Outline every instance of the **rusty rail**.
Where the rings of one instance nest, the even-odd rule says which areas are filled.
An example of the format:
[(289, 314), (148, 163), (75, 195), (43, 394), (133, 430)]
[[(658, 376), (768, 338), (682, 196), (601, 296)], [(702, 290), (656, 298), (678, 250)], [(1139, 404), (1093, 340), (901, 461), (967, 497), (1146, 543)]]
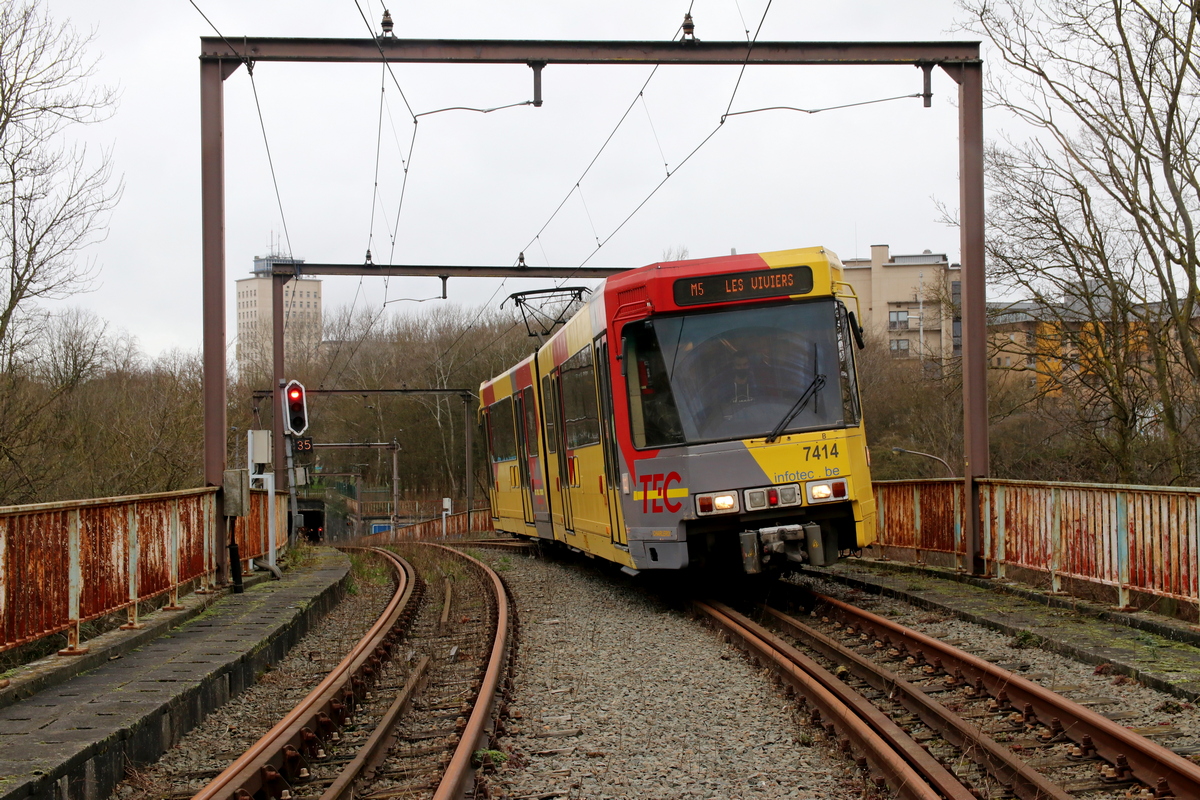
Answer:
[(990, 773), (1022, 800), (1071, 800), (1071, 796), (1061, 787), (1052, 783), (1005, 747), (979, 729), (932, 698), (925, 691), (800, 621), (770, 606), (763, 606), (763, 611), (808, 646), (837, 662), (847, 665), (852, 673), (876, 689), (887, 693), (950, 743)]
[[(223, 531), (215, 518), (216, 488), (154, 494), (17, 506), (0, 508), (0, 652), (64, 631), (68, 640), (64, 655), (85, 653), (79, 629), (82, 623), (126, 609), (128, 613), (127, 627), (140, 627), (137, 604), (168, 594), (167, 608), (177, 607), (180, 589), (192, 584), (211, 585), (219, 529)], [(243, 558), (254, 558), (267, 552), (267, 494), (254, 491), (252, 515), (241, 519), (235, 529)], [(285, 496), (276, 497), (280, 519), (286, 519)]]
[(939, 658), (945, 671), (958, 679), (973, 683), (988, 692), (1003, 707), (1011, 706), (1019, 712), (1035, 715), (1042, 724), (1076, 742), (1083, 757), (1099, 757), (1112, 764), (1112, 771), (1108, 777), (1115, 780), (1134, 778), (1154, 790), (1156, 796), (1172, 795), (1178, 798), (1200, 798), (1200, 766), (1100, 715), (1025, 678), (935, 639), (833, 598), (813, 592), (814, 598), (844, 619), (852, 619), (856, 625), (873, 631), (882, 641), (927, 661)]
[(812, 703), (812, 720), (824, 726), (829, 734), (839, 734), (842, 751), (854, 750), (882, 774), (880, 778), (902, 797), (911, 800), (975, 800), (974, 796), (954, 776), (893, 722), (838, 679), (781, 639), (737, 612), (719, 603), (694, 602), (695, 607), (732, 635), (742, 640), (762, 658), (774, 664), (777, 671), (786, 683), (798, 692), (804, 703)]
[(482, 572), (490, 583), (495, 595), (494, 618), (495, 636), (487, 667), (482, 680), (478, 696), (454, 753), (432, 800), (450, 800), (461, 796), (468, 778), (474, 775), (472, 760), (475, 751), (486, 745), (489, 734), (487, 727), (492, 720), (494, 708), (509, 655), (509, 637), (510, 613), (507, 594), (498, 574), (485, 564), (457, 550), (440, 545), (428, 544), (466, 561)]
[(262, 789), (271, 797), (280, 797), (282, 790), (301, 781), (305, 759), (319, 759), (327, 746), (340, 738), (339, 730), (352, 715), (356, 704), (362, 700), (369, 685), (378, 674), (381, 663), (390, 656), (400, 631), (416, 609), (421, 587), (411, 566), (393, 553), (376, 549), (374, 553), (388, 560), (399, 576), (395, 593), (380, 617), (350, 652), (308, 696), (216, 778), (197, 793), (192, 800), (209, 800), (252, 797)]
[(344, 800), (362, 795), (359, 779), (368, 780), (384, 759), (388, 748), (395, 740), (395, 727), (400, 717), (408, 707), (424, 679), (431, 660), (427, 655), (422, 657), (415, 667), (411, 676), (382, 717), (368, 740), (321, 796), (321, 800)]

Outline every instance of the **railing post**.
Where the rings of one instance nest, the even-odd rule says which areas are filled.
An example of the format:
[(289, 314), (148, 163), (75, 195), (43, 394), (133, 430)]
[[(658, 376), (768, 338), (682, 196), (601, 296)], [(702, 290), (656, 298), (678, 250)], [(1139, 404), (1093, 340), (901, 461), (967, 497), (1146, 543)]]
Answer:
[(1051, 491), (1052, 512), (1051, 517), (1051, 550), (1050, 557), (1051, 591), (1056, 594), (1062, 592), (1060, 575), (1063, 543), (1062, 520), (1062, 501), (1061, 490), (1055, 486)]
[(137, 519), (137, 503), (131, 503), (127, 508), (128, 585), (129, 591), (128, 622), (119, 627), (123, 630), (139, 629), (144, 625), (138, 621), (138, 578), (140, 558), (140, 546)]
[(80, 535), (80, 512), (77, 508), (67, 511), (69, 574), (68, 612), (70, 619), (70, 625), (67, 630), (68, 647), (58, 651), (59, 656), (80, 655), (87, 653), (89, 648), (81, 645), (80, 615), (82, 584)]
[(214, 562), (212, 534), (211, 528), (212, 510), (215, 494), (208, 494), (203, 497), (201, 509), (201, 532), (204, 562), (203, 573), (195, 593), (203, 595), (212, 593), (215, 589), (213, 580)]
[(995, 545), (996, 551), (996, 579), (1006, 579), (1006, 486), (995, 486), (993, 491), (986, 492), (989, 499), (986, 509), (987, 514), (980, 526), (986, 530), (990, 529), (991, 510), (990, 505), (990, 497), (995, 497), (996, 507), (995, 511), (996, 517)]
[(885, 492), (879, 491), (876, 496), (877, 534), (876, 542), (878, 549), (878, 560), (887, 560), (885, 545)]
[(921, 516), (921, 484), (913, 483), (913, 511), (914, 533), (915, 555), (915, 563), (919, 565), (925, 564), (922, 555), (923, 534)]
[(963, 538), (962, 533), (963, 527), (962, 504), (962, 486), (955, 486), (953, 492), (953, 546), (957, 564), (957, 571), (961, 572), (965, 571), (965, 551), (963, 547)]
[(1128, 499), (1126, 492), (1120, 491), (1116, 494), (1117, 510), (1117, 529), (1115, 533), (1118, 574), (1118, 607), (1123, 609), (1131, 606), (1129, 589), (1130, 579), (1130, 541)]
[(180, 555), (179, 551), (180, 533), (180, 498), (175, 498), (171, 505), (169, 545), (170, 571), (169, 579), (170, 583), (169, 603), (164, 606), (162, 610), (182, 610), (178, 596)]

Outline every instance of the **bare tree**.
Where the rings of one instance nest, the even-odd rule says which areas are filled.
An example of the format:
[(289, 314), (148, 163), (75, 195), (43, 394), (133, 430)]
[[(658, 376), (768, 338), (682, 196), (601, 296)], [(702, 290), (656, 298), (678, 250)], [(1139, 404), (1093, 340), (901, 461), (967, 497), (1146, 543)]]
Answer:
[(1194, 395), (1188, 388), (1200, 375), (1200, 349), (1195, 321), (1200, 314), (1200, 256), (1196, 248), (1196, 225), (1200, 207), (1197, 132), (1200, 128), (1200, 75), (1195, 58), (1200, 10), (1194, 3), (1129, 0), (959, 0), (970, 19), (963, 27), (990, 39), (1000, 59), (988, 88), (990, 102), (1034, 129), (1029, 139), (997, 142), (986, 152), (990, 194), (988, 255), (991, 278), (1030, 297), (1053, 325), (1057, 341), (1059, 411), (1071, 402), (1126, 478), (1142, 476), (1148, 467), (1137, 446), (1159, 437), (1169, 443), (1172, 481), (1190, 479), (1195, 448), (1189, 428), (1194, 412)]
[(94, 63), (85, 55), (90, 39), (53, 20), (36, 2), (0, 4), (0, 232), (4, 238), (0, 251), (0, 359), (0, 368), (10, 369), (32, 337), (38, 319), (30, 304), (39, 300), (58, 299), (87, 288), (93, 271), (78, 260), (81, 249), (103, 237), (107, 215), (120, 196), (120, 184), (113, 185), (111, 153), (90, 157), (85, 146), (69, 142), (67, 134), (73, 126), (97, 122), (107, 117), (115, 104), (112, 90), (90, 86)]

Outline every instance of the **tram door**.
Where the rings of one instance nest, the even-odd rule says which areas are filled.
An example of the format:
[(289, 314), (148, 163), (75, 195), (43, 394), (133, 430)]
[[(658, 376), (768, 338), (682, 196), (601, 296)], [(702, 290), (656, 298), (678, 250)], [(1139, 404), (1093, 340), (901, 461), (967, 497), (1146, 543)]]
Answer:
[(614, 426), (613, 395), (609, 361), (609, 351), (606, 333), (597, 339), (597, 371), (600, 405), (599, 409), (601, 442), (604, 454), (605, 475), (603, 499), (607, 506), (611, 539), (614, 544), (625, 546), (627, 541), (620, 509), (620, 484), (621, 464)]
[[(535, 468), (538, 455), (536, 432), (536, 410), (532, 401), (532, 387), (526, 387), (517, 397), (516, 413), (518, 425), (518, 457), (523, 515), (527, 525), (531, 526), (535, 525), (533, 483), (530, 468)], [(531, 442), (529, 432), (532, 426), (534, 434)], [(530, 421), (531, 417), (534, 421), (531, 427)]]
[(547, 422), (554, 422), (554, 430), (547, 429), (547, 441), (554, 441), (554, 446), (547, 449), (554, 454), (552, 463), (548, 462), (547, 474), (554, 473), (555, 502), (552, 512), (554, 524), (567, 531), (574, 532), (570, 492), (569, 457), (567, 445), (565, 417), (562, 401), (562, 376), (561, 369), (556, 368), (551, 374), (546, 385), (546, 394), (548, 413)]

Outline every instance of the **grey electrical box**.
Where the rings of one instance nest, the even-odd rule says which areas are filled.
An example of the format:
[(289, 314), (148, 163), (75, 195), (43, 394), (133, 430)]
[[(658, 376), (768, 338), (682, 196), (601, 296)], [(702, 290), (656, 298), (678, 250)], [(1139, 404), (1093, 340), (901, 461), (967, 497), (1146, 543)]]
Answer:
[(300, 486), (305, 486), (309, 484), (309, 476), (307, 467), (299, 466), (294, 468), (294, 477), (295, 485)]
[(223, 472), (223, 516), (234, 517), (248, 516), (250, 512), (250, 496), (249, 473), (244, 469), (228, 469)]
[(260, 465), (271, 464), (273, 459), (272, 442), (272, 430), (248, 430), (248, 447), (249, 459), (251, 463)]

